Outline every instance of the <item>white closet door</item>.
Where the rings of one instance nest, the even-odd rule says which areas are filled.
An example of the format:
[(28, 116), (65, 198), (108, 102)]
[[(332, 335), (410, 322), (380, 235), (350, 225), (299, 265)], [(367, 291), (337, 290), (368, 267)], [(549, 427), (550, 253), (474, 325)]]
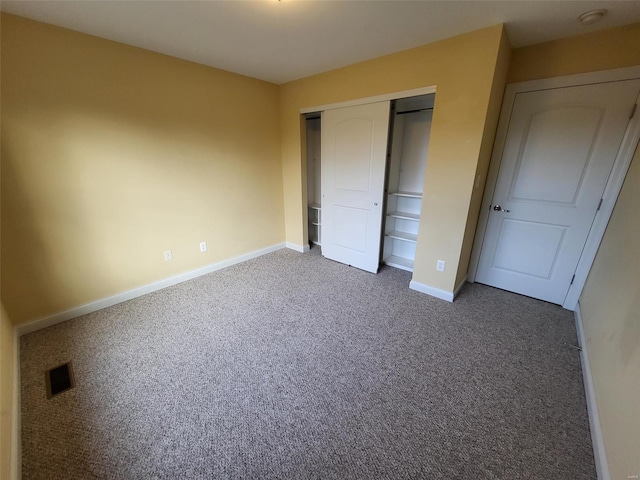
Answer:
[(384, 186), (390, 102), (380, 102), (366, 105), (329, 110), (322, 113), (321, 170), (323, 225), (322, 253), (327, 258), (377, 274), (379, 264)]

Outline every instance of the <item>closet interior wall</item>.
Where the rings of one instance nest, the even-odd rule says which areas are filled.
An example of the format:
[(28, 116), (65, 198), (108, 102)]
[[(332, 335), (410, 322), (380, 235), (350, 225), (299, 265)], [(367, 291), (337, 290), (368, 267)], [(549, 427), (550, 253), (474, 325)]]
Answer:
[(307, 164), (307, 190), (308, 222), (309, 242), (313, 245), (321, 245), (321, 171), (321, 120), (320, 113), (319, 112), (306, 115), (306, 144), (307, 148), (306, 152)]

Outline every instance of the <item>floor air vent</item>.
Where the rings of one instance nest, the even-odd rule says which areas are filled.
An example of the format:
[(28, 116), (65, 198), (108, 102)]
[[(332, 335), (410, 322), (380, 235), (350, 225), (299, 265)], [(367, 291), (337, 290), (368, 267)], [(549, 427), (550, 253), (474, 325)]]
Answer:
[(74, 383), (73, 372), (71, 362), (70, 362), (48, 370), (45, 374), (47, 393), (47, 397), (51, 398), (56, 395), (74, 387)]

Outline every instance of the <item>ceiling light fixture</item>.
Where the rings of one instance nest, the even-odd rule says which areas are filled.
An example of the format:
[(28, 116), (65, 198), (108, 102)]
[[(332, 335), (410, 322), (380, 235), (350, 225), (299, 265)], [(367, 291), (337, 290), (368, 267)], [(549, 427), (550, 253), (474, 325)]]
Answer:
[(579, 16), (577, 20), (580, 24), (585, 25), (589, 25), (597, 22), (601, 20), (605, 15), (607, 13), (607, 9), (595, 9), (597, 10), (592, 10), (584, 13)]

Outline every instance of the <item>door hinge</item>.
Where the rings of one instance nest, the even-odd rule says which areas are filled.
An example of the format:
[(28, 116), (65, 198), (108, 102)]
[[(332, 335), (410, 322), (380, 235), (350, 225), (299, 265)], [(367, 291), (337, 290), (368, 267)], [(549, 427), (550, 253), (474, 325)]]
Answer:
[(571, 285), (572, 285), (575, 279), (575, 273), (572, 277), (570, 284)]
[(629, 119), (632, 119), (634, 116), (638, 105), (636, 104), (638, 103), (634, 104), (630, 115)]
[(600, 199), (596, 212), (597, 211), (599, 211), (601, 207), (603, 202), (603, 198)]

